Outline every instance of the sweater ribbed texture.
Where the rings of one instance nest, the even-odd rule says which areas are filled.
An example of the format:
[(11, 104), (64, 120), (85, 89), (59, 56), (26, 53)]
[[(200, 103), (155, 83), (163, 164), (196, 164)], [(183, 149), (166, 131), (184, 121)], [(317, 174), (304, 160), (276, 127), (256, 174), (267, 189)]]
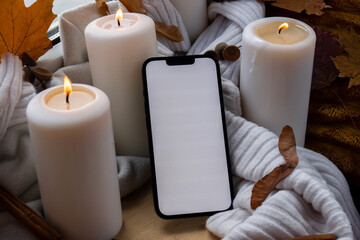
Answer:
[[(278, 136), (266, 129), (248, 121), (241, 117), (241, 112), (239, 88), (240, 70), (240, 60), (234, 62), (220, 61), (220, 68), (226, 112), (227, 126), (231, 164), (231, 170), (233, 175), (236, 195), (233, 204), (234, 209), (213, 215), (207, 220), (206, 227), (212, 232), (218, 236), (228, 240), (249, 239), (280, 239), (305, 235), (328, 233), (333, 233), (340, 239), (352, 239), (360, 237), (360, 217), (353, 203), (346, 180), (334, 164), (321, 155), (306, 149), (298, 147), (299, 164), (291, 174), (278, 184), (276, 188), (260, 206), (255, 211), (250, 208), (250, 200), (253, 186), (256, 182), (285, 161), (278, 149)], [(167, 39), (162, 39), (159, 44), (160, 54), (167, 56), (172, 55), (173, 51), (188, 51), (188, 54), (202, 54), (206, 51), (214, 48), (219, 42), (240, 46), (243, 30), (247, 24), (257, 19), (264, 17), (264, 6), (261, 2), (254, 0), (239, 0), (235, 1), (213, 2), (208, 9), (208, 15), (212, 23), (203, 32), (189, 49), (187, 44), (167, 43)], [(179, 30), (188, 38), (181, 20), (176, 11), (169, 10), (168, 0), (163, 0), (158, 7), (152, 7), (156, 2), (147, 0), (145, 6), (147, 10), (151, 9), (150, 14), (153, 18), (179, 26)]]

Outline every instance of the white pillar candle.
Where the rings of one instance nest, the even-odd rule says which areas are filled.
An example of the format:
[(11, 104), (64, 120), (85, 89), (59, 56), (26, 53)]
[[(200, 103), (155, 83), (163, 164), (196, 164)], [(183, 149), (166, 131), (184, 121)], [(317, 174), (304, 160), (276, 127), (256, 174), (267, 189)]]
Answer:
[(207, 10), (207, 0), (170, 0), (177, 10), (181, 16), (184, 24), (187, 30), (191, 43), (195, 42), (198, 37), (205, 29), (208, 25)]
[(85, 30), (85, 36), (91, 71), (94, 86), (98, 87), (106, 93), (110, 99), (114, 130), (116, 150), (117, 155), (148, 156), (148, 148), (144, 107), (142, 89), (142, 64), (147, 58), (157, 56), (157, 45), (156, 40), (155, 25), (152, 19), (145, 15), (132, 13), (124, 13), (124, 17), (119, 28), (114, 15), (106, 16), (95, 20), (88, 25)]
[(36, 167), (39, 185), (46, 218), (54, 227), (60, 231), (64, 239), (111, 239), (120, 231), (122, 223), (122, 216), (119, 187), (117, 176), (117, 168), (109, 101), (106, 95), (96, 87), (80, 84), (73, 84), (73, 91), (69, 96), (69, 105), (65, 101), (66, 96), (62, 86), (53, 87), (40, 93), (32, 99), (27, 108), (27, 115), (31, 138), (36, 158)]
[[(243, 116), (248, 120), (265, 127), (279, 135), (282, 129), (285, 125), (289, 125), (294, 129), (297, 145), (304, 146), (311, 83), (316, 36), (312, 28), (300, 21), (294, 19), (281, 17), (272, 17), (270, 18), (263, 18), (251, 23), (244, 29), (241, 52), (241, 65), (240, 88), (242, 103)], [(283, 30), (279, 33), (278, 27), (285, 22), (289, 24), (288, 28)]]

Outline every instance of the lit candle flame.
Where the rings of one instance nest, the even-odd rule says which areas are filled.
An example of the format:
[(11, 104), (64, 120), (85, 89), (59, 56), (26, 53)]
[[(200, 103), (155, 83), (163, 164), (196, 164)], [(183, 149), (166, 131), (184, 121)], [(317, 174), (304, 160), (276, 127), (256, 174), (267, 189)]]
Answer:
[(278, 28), (278, 33), (280, 34), (282, 29), (288, 29), (289, 26), (288, 23), (282, 23)]
[(66, 103), (69, 104), (69, 96), (72, 91), (72, 87), (70, 79), (66, 76), (64, 78), (64, 91), (66, 94)]
[(116, 17), (115, 17), (118, 24), (119, 27), (121, 25), (120, 22), (123, 18), (123, 12), (121, 8), (119, 8), (116, 13)]

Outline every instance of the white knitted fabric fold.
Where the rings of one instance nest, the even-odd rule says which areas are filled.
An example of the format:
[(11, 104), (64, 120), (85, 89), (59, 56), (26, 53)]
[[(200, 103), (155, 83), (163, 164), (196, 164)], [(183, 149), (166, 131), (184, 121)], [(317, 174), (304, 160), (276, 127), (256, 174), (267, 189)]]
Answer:
[(18, 56), (13, 55), (9, 53), (4, 53), (6, 54), (2, 54), (0, 68), (0, 141), (5, 133), (7, 128), (21, 123), (26, 122), (26, 118), (25, 111), (27, 104), (35, 94), (34, 89), (31, 84), (27, 82), (23, 82), (23, 66), (21, 61)]
[(273, 169), (285, 162), (278, 149), (278, 137), (271, 132), (227, 111), (226, 115), (232, 171), (237, 180), (235, 187), (236, 196), (233, 204), (234, 210), (217, 214), (209, 218), (206, 225), (208, 229), (217, 235), (226, 239), (281, 239), (312, 234), (333, 233), (340, 239), (354, 239), (353, 231), (358, 238), (360, 231), (359, 215), (352, 201), (346, 181), (338, 169), (329, 160), (317, 153), (298, 147), (299, 164), (291, 174), (277, 185), (277, 189), (265, 200), (263, 204), (254, 211), (250, 207), (250, 200), (254, 184)]

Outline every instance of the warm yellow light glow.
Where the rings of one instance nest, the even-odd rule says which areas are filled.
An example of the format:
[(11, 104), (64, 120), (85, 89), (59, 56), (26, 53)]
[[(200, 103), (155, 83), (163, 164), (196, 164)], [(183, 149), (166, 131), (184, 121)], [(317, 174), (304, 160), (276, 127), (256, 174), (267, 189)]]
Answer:
[(66, 76), (64, 78), (64, 92), (68, 94), (70, 94), (72, 91), (72, 87), (70, 79)]
[(123, 18), (123, 12), (121, 8), (119, 8), (116, 13), (116, 21), (117, 21), (119, 26), (120, 26), (120, 22)]
[(280, 34), (282, 29), (288, 29), (289, 26), (288, 23), (282, 23), (278, 28), (279, 33), (278, 31), (279, 35)]

